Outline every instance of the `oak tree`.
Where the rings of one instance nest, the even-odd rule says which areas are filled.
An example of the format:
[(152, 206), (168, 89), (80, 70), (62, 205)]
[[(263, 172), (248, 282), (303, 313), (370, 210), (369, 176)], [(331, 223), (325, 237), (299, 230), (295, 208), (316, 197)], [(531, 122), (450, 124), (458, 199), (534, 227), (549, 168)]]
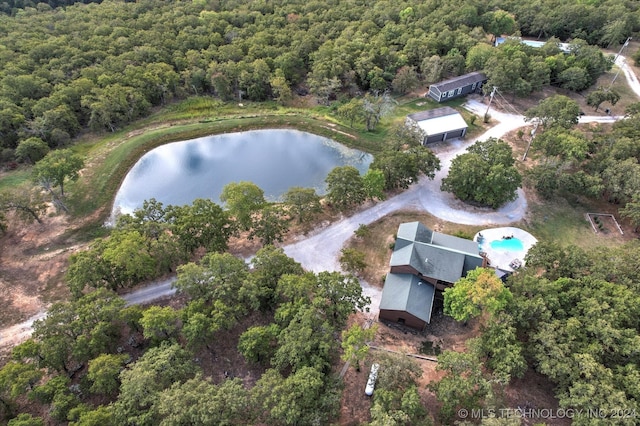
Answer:
[(84, 166), (84, 161), (81, 156), (74, 153), (70, 149), (54, 150), (36, 163), (33, 169), (33, 178), (35, 182), (47, 187), (55, 188), (60, 186), (60, 196), (64, 196), (64, 184), (66, 180), (76, 181), (79, 177), (79, 172)]
[(478, 268), (469, 272), (466, 277), (460, 279), (451, 287), (444, 290), (444, 312), (458, 321), (465, 321), (484, 313), (495, 315), (506, 307), (512, 299), (512, 295), (509, 290), (496, 275), (493, 270), (484, 268)]

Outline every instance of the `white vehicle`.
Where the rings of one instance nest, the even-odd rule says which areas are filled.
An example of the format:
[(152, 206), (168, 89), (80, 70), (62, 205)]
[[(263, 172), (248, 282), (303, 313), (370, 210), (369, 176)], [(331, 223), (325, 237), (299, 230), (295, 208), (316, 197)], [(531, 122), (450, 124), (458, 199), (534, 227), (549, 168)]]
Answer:
[(375, 385), (377, 379), (379, 367), (380, 367), (378, 363), (374, 363), (371, 367), (371, 371), (365, 388), (365, 395), (370, 396), (373, 394)]

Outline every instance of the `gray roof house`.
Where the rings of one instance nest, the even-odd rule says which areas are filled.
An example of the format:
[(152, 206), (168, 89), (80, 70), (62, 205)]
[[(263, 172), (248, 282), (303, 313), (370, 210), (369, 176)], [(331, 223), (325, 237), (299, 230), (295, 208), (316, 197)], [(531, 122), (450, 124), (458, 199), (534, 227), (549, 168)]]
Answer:
[(452, 108), (447, 106), (447, 107), (438, 108), (419, 112), (408, 115), (404, 125), (411, 126), (421, 129), (425, 135), (423, 146), (431, 143), (444, 141), (449, 139), (460, 138), (464, 137), (468, 127), (466, 122), (459, 112)]
[(486, 74), (479, 72), (472, 72), (467, 74), (466, 74), (433, 84), (429, 88), (427, 95), (439, 103), (442, 102), (471, 93), (479, 92), (483, 85), (487, 80)]
[(384, 317), (381, 309), (381, 318), (389, 319), (394, 322), (400, 322), (411, 327), (421, 329), (430, 321), (435, 292), (434, 286), (421, 280), (419, 277), (409, 274), (397, 274), (389, 273), (385, 280), (385, 285), (380, 305), (385, 307)]
[(435, 232), (418, 222), (402, 223), (398, 229), (396, 242), (390, 262), (390, 271), (385, 281), (380, 306), (380, 319), (401, 323), (414, 328), (423, 329), (430, 322), (436, 290), (442, 290), (450, 286), (475, 268), (486, 266), (486, 260), (480, 256), (477, 242)]

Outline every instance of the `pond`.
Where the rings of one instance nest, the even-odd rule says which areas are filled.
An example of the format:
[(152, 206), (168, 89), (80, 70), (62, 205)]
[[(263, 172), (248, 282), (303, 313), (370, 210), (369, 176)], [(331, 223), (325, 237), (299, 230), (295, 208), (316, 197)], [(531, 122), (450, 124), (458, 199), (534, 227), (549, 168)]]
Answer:
[(115, 197), (113, 213), (129, 213), (142, 206), (143, 201), (153, 198), (165, 204), (181, 205), (190, 204), (195, 198), (208, 198), (220, 204), (219, 197), (225, 185), (232, 182), (250, 181), (262, 188), (268, 200), (275, 201), (291, 187), (296, 186), (315, 189), (320, 196), (326, 192), (325, 178), (334, 167), (350, 165), (356, 167), (362, 174), (366, 172), (373, 159), (371, 155), (358, 150), (348, 148), (330, 139), (297, 130), (274, 129), (215, 135), (191, 140), (172, 143), (158, 147), (145, 154), (128, 173)]

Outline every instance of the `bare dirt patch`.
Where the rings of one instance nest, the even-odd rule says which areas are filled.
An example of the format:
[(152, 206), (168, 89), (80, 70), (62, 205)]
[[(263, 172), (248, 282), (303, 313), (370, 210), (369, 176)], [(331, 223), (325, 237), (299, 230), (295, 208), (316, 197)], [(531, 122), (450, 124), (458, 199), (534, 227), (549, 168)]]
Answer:
[[(443, 350), (465, 351), (465, 340), (477, 335), (479, 327), (477, 323), (472, 321), (466, 326), (443, 314), (441, 301), (436, 303), (435, 309), (431, 324), (422, 332), (400, 325), (377, 321), (378, 331), (374, 340), (371, 344), (381, 349), (370, 350), (368, 358), (359, 372), (350, 367), (344, 377), (344, 387), (341, 407), (340, 425), (357, 425), (370, 420), (370, 411), (372, 399), (364, 394), (366, 384), (370, 367), (380, 356), (384, 349), (405, 354), (421, 354), (420, 350), (423, 344), (427, 340), (432, 342)], [(431, 416), (439, 411), (439, 403), (432, 392), (425, 388), (428, 384), (441, 378), (443, 373), (436, 370), (437, 362), (413, 358), (422, 368), (423, 373), (418, 383), (421, 399)], [(363, 325), (366, 320), (365, 314), (357, 314), (353, 320)]]
[(68, 217), (60, 215), (42, 217), (43, 224), (35, 223), (24, 225), (11, 221), (8, 232), (0, 238), (0, 298), (3, 308), (0, 318), (0, 325), (4, 326), (16, 323), (39, 312), (51, 301), (66, 299), (69, 294), (63, 282), (63, 276), (69, 256), (77, 247), (77, 243), (63, 234), (69, 226)]
[[(392, 351), (407, 354), (421, 354), (421, 348), (426, 340), (431, 342), (441, 350), (466, 351), (466, 340), (480, 335), (480, 322), (474, 319), (466, 325), (442, 314), (442, 300), (437, 300), (431, 324), (422, 332), (396, 324), (377, 322), (378, 331), (372, 345)], [(544, 376), (529, 369), (522, 379), (515, 379), (497, 395), (497, 410), (504, 409), (503, 414), (510, 408), (512, 413), (517, 409), (540, 410), (550, 410), (557, 413), (558, 403), (554, 395), (554, 385)], [(380, 349), (371, 350), (359, 373), (352, 365), (347, 371), (343, 380), (344, 387), (341, 404), (341, 411), (338, 424), (348, 426), (357, 425), (370, 421), (371, 397), (366, 396), (364, 392), (371, 364), (377, 361), (384, 351)], [(437, 362), (416, 358), (412, 358), (422, 369), (422, 375), (417, 383), (422, 403), (433, 418), (437, 426), (443, 424), (437, 415), (441, 405), (434, 394), (426, 386), (441, 379), (445, 373), (437, 370)], [(364, 325), (367, 319), (366, 314), (359, 313), (353, 316), (351, 320)], [(546, 419), (524, 418), (522, 424), (529, 425), (538, 424)], [(571, 423), (560, 419), (552, 424), (564, 425)]]

